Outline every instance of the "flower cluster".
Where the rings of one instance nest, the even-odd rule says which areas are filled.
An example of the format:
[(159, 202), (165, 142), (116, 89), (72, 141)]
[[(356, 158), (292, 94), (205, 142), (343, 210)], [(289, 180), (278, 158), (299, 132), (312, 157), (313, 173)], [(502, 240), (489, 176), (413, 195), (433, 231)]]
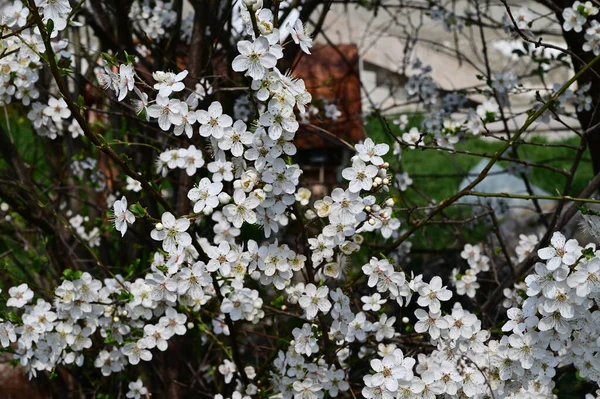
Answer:
[(157, 173), (162, 175), (164, 177), (168, 174), (169, 170), (176, 169), (185, 169), (187, 176), (194, 176), (197, 170), (201, 168), (205, 165), (204, 157), (202, 151), (196, 148), (194, 145), (190, 145), (188, 148), (184, 148), (168, 150), (160, 154), (156, 162), (157, 169)]
[(153, 39), (162, 39), (168, 29), (176, 23), (177, 17), (177, 13), (172, 8), (174, 3), (158, 0), (154, 2), (152, 7), (149, 2), (136, 0), (132, 4), (129, 13), (130, 20), (134, 22), (139, 31), (144, 33)]
[(563, 20), (564, 18), (563, 27), (564, 31), (570, 31), (581, 32), (588, 18), (597, 14), (599, 10), (593, 5), (591, 1), (586, 1), (584, 4), (579, 1), (575, 1), (571, 7), (566, 7), (562, 13)]
[(454, 269), (452, 273), (451, 280), (455, 288), (458, 295), (466, 295), (471, 298), (475, 297), (476, 292), (480, 285), (477, 281), (477, 274), (480, 272), (486, 272), (490, 270), (489, 259), (486, 255), (482, 254), (481, 246), (474, 246), (470, 244), (466, 244), (460, 256), (467, 261), (469, 268), (463, 273), (459, 273), (459, 269)]
[[(111, 376), (167, 350), (175, 338), (197, 330), (202, 342), (213, 341), (223, 347), (220, 338), (240, 339), (239, 329), (278, 342), (269, 365), (261, 365), (261, 374), (235, 351), (244, 347), (226, 348), (205, 378), (222, 380), (232, 399), (255, 398), (262, 383), (277, 398), (311, 399), (361, 394), (366, 398), (552, 398), (557, 368), (573, 365), (582, 379), (600, 383), (600, 254), (592, 243), (585, 247), (555, 231), (548, 246), (536, 251), (538, 235), (521, 235), (515, 250), (517, 263), (536, 255), (541, 261), (524, 281), (504, 290), (507, 321), (491, 326), (472, 306), (493, 262), (491, 248), (466, 243), (460, 255), (469, 267), (453, 270), (448, 282), (426, 270), (419, 275), (406, 259), (412, 245), (401, 236), (394, 251), (367, 241), (375, 236), (384, 244), (403, 235), (398, 209), (414, 182), (408, 173), (389, 164), (400, 159), (403, 148), (431, 147), (451, 151), (465, 133), (480, 135), (510, 104), (509, 95), (519, 90), (519, 80), (513, 72), (495, 72), (482, 86), (483, 100), (460, 115), (469, 100), (465, 93), (443, 93), (431, 77), (431, 68), (415, 62), (406, 86), (407, 93), (432, 109), (419, 127), (410, 126), (406, 114), (396, 121), (401, 131), (390, 159), (390, 145), (368, 138), (353, 146), (349, 162), (339, 170), (344, 183), (314, 200), (310, 190), (300, 187), (302, 170), (292, 157), (298, 152), (294, 142), (304, 116), (319, 113), (303, 80), (277, 69), (286, 45), (296, 45), (309, 55), (313, 44), (308, 30), (300, 19), (284, 26), (291, 39), (286, 43), (272, 10), (264, 8), (261, 0), (243, 0), (240, 11), (243, 39), (238, 40), (231, 67), (250, 89), (250, 99), (230, 113), (227, 102), (213, 101), (212, 83), (182, 71), (144, 71), (128, 53), (123, 63), (105, 53), (102, 66), (90, 70), (113, 103), (130, 101), (137, 116), (164, 136), (154, 165), (157, 176), (149, 185), (168, 181), (172, 169), (190, 182), (173, 208), (157, 189), (161, 207), (141, 207), (143, 177), (128, 171), (127, 190), (133, 205), (116, 191), (93, 158), (77, 158), (69, 163), (73, 176), (91, 181), (99, 192), (111, 189), (111, 221), (121, 237), (141, 236), (154, 255), (138, 271), (114, 275), (101, 256), (93, 262), (112, 276), (101, 281), (88, 272), (65, 270), (56, 289), (33, 291), (26, 282), (7, 289), (6, 312), (0, 312), (0, 346), (32, 376), (64, 365), (83, 366), (90, 355), (99, 374)], [(30, 10), (18, 2), (3, 8), (1, 24), (23, 31), (0, 42), (0, 50), (9, 55), (0, 57), (0, 103), (7, 104), (15, 98), (29, 108), (28, 117), (38, 134), (53, 139), (70, 134), (69, 141), (85, 134), (69, 99), (47, 90), (42, 101), (34, 83), (39, 79), (45, 45), (39, 30), (27, 27)], [(178, 20), (171, 2), (133, 1), (129, 16), (138, 32), (161, 44), (169, 28), (179, 23), (186, 41), (191, 38), (193, 19)], [(70, 59), (68, 43), (56, 35), (67, 27), (72, 9), (66, 0), (35, 0), (41, 14), (59, 61)], [(89, 218), (68, 210), (66, 227), (90, 252), (101, 244), (102, 229)], [(577, 2), (563, 12), (565, 31), (579, 31), (598, 10), (589, 2)], [(581, 112), (591, 110), (590, 85), (564, 92), (550, 112), (563, 113), (568, 100)], [(429, 17), (442, 21), (448, 31), (460, 31), (465, 21), (452, 13), (434, 6)], [(600, 52), (600, 28), (595, 20), (586, 31), (586, 51)], [(142, 398), (150, 394), (141, 379), (129, 382), (127, 398)], [(529, 30), (534, 17), (525, 7), (514, 13), (518, 29)], [(342, 116), (337, 103), (323, 100), (323, 114), (333, 122)], [(10, 207), (2, 202), (0, 210), (10, 222)], [(276, 315), (290, 321), (278, 330)], [(276, 337), (259, 330), (262, 326), (272, 329)], [(138, 43), (135, 51), (143, 56), (145, 47)], [(350, 275), (350, 265), (363, 265)], [(420, 349), (407, 352), (405, 343)]]

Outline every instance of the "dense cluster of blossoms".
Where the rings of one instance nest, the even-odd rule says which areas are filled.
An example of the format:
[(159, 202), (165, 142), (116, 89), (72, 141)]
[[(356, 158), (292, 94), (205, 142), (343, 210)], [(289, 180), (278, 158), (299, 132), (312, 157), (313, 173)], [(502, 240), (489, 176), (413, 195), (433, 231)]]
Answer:
[(566, 7), (561, 14), (564, 20), (563, 27), (564, 31), (570, 31), (581, 32), (588, 18), (598, 13), (598, 8), (594, 6), (590, 0), (583, 3), (579, 1), (575, 1), (571, 7)]
[[(394, 327), (395, 318), (388, 319), (385, 314), (371, 322), (364, 312), (352, 313), (348, 297), (338, 290), (330, 293), (331, 303), (327, 297), (327, 289), (321, 286), (324, 296), (308, 285), (298, 302), (305, 307), (309, 318), (321, 310), (325, 313), (334, 305), (331, 314), (335, 321), (329, 334), (341, 348), (337, 358), (343, 366), (350, 355), (345, 344), (358, 340), (365, 343), (370, 335), (377, 342), (385, 342), (378, 346), (377, 357), (370, 361), (372, 372), (364, 377), (365, 388), (361, 391), (366, 398), (397, 397), (434, 397), (445, 394), (454, 397), (484, 397), (492, 394), (496, 397), (552, 397), (553, 378), (557, 367), (574, 363), (583, 378), (599, 381), (596, 343), (600, 336), (596, 327), (595, 299), (599, 290), (600, 259), (593, 244), (582, 249), (575, 240), (566, 241), (560, 233), (554, 233), (550, 247), (539, 249), (539, 257), (548, 263), (537, 263), (534, 273), (525, 280), (527, 299), (508, 311), (509, 320), (501, 328), (508, 333), (499, 340), (492, 339), (489, 331), (481, 329), (481, 320), (457, 303), (449, 311), (442, 310), (441, 303), (450, 299), (451, 294), (436, 276), (427, 285), (418, 275), (409, 282), (403, 272), (395, 272), (389, 261), (373, 259), (362, 270), (369, 276), (368, 285), (383, 293), (388, 290), (391, 298), (409, 301), (412, 295), (418, 293), (415, 332), (428, 334), (435, 349), (428, 355), (419, 354), (418, 359), (406, 357), (393, 341), (399, 334)], [(317, 371), (320, 365), (306, 364), (306, 358), (320, 349), (310, 325), (306, 323), (303, 328), (294, 330), (294, 340), (287, 353), (280, 353), (276, 369), (285, 371), (277, 376), (283, 394), (311, 390), (311, 397), (322, 397), (324, 391), (329, 390), (332, 370)], [(461, 255), (468, 261), (472, 270), (485, 270), (483, 264), (487, 264), (479, 246), (467, 245)], [(299, 360), (306, 377), (299, 384), (296, 380)], [(522, 241), (532, 241), (531, 237), (522, 236)], [(368, 303), (376, 303), (369, 299), (362, 299)], [(301, 300), (307, 297), (306, 307)]]
[[(361, 392), (365, 398), (505, 397), (510, 398), (551, 398), (556, 368), (573, 364), (583, 379), (600, 382), (599, 326), (600, 255), (592, 244), (585, 247), (555, 232), (550, 247), (537, 251), (541, 261), (523, 285), (505, 291), (509, 320), (502, 325), (503, 337), (484, 328), (477, 315), (451, 299), (453, 294), (438, 275), (430, 278), (405, 272), (392, 258), (372, 257), (361, 268), (362, 274), (352, 287), (344, 285), (345, 269), (351, 258), (363, 248), (365, 234), (376, 233), (386, 239), (397, 235), (401, 223), (394, 215), (392, 190), (404, 191), (413, 182), (406, 173), (391, 175), (388, 146), (368, 139), (354, 147), (356, 153), (341, 174), (348, 184), (311, 203), (309, 190), (299, 187), (302, 170), (289, 158), (295, 154), (294, 137), (300, 125), (296, 113), (305, 114), (311, 99), (304, 82), (276, 69), (284, 49), (271, 11), (262, 7), (262, 2), (246, 0), (241, 13), (250, 40), (239, 40), (232, 69), (247, 76), (258, 113), (245, 119), (227, 115), (219, 102), (213, 102), (205, 109), (197, 109), (207, 90), (185, 94), (187, 72), (153, 71), (153, 86), (139, 85), (134, 63), (108, 63), (97, 74), (99, 83), (120, 102), (129, 97), (140, 117), (185, 140), (198, 132), (207, 148), (173, 148), (158, 154), (155, 172), (164, 177), (173, 169), (183, 169), (197, 183), (187, 194), (194, 213), (178, 216), (167, 210), (160, 215), (134, 214), (125, 195), (112, 203), (114, 227), (123, 237), (138, 218), (155, 221), (149, 236), (161, 247), (155, 252), (147, 274), (133, 280), (117, 275), (100, 281), (87, 272), (66, 272), (62, 283), (45, 299), (24, 283), (8, 289), (10, 317), (0, 321), (0, 346), (14, 349), (14, 357), (33, 377), (39, 370), (52, 372), (57, 365), (84, 365), (84, 354), (95, 351), (94, 365), (105, 377), (152, 358), (157, 351), (166, 351), (171, 338), (184, 334), (200, 320), (196, 316), (207, 304), (217, 303), (218, 313), (210, 326), (201, 326), (207, 337), (229, 336), (236, 323), (259, 323), (264, 319), (266, 298), (255, 287), (266, 287), (268, 295), (284, 296), (291, 317), (302, 321), (273, 362), (270, 380), (276, 397), (300, 399), (335, 397), (351, 389), (348, 379), (357, 359), (364, 359)], [(461, 94), (444, 95), (442, 109), (431, 113), (424, 123), (425, 133), (399, 119), (404, 147), (415, 148), (426, 143), (450, 150), (465, 130), (477, 135), (508, 102), (507, 93), (514, 89), (517, 80), (510, 72), (496, 75), (489, 88), (498, 95), (481, 103), (462, 122), (453, 121), (450, 114), (466, 100)], [(55, 139), (67, 129), (75, 139), (82, 132), (63, 98), (50, 97), (47, 104), (33, 102), (39, 95), (33, 86), (42, 63), (36, 52), (23, 49), (0, 60), (10, 73), (3, 75), (0, 90), (4, 104), (15, 98), (32, 107), (29, 117), (39, 134)], [(465, 273), (453, 272), (451, 280), (457, 295), (476, 296), (478, 274), (491, 268), (482, 246), (467, 244), (460, 256), (469, 264)], [(160, 38), (175, 21), (169, 3), (155, 1), (153, 7), (135, 2), (136, 23), (153, 38)], [(257, 394), (254, 367), (236, 363), (232, 356), (217, 367), (226, 384), (234, 384), (236, 399)], [(431, 106), (440, 100), (439, 90), (429, 75), (430, 69), (416, 62), (406, 90)], [(52, 18), (55, 30), (64, 30), (71, 8), (65, 0), (35, 1), (45, 22)], [(281, 240), (280, 230), (298, 218), (319, 229), (305, 231), (307, 246), (303, 253)], [(586, 18), (598, 11), (593, 5), (576, 3), (567, 13), (570, 29), (581, 30)], [(17, 1), (2, 13), (5, 25), (21, 29), (27, 22), (28, 10)], [(97, 228), (86, 232), (83, 216), (73, 215), (68, 223), (91, 248), (100, 240)], [(307, 54), (313, 44), (301, 21), (288, 25), (293, 41)], [(405, 332), (422, 340), (427, 352), (409, 356), (400, 348)], [(263, 230), (265, 241), (239, 240), (243, 225), (257, 225)], [(539, 238), (523, 235), (516, 251), (519, 261), (532, 252)], [(129, 382), (127, 397), (139, 399), (148, 393), (141, 380)], [(20, 34), (34, 49), (43, 50), (40, 34), (33, 28)], [(461, 21), (438, 9), (430, 16), (443, 20), (449, 29), (460, 29)], [(210, 221), (214, 235), (210, 240), (195, 233), (195, 224)], [(413, 318), (389, 316), (392, 310), (411, 306)], [(516, 17), (524, 30), (532, 18), (522, 9)], [(64, 43), (57, 41), (55, 53), (68, 58)], [(340, 113), (333, 103), (325, 111), (332, 120)], [(10, 50), (19, 44), (11, 37), (1, 44)], [(350, 297), (350, 289), (365, 293), (359, 302)], [(73, 169), (85, 171), (88, 164), (77, 162)], [(139, 191), (132, 178), (130, 191)], [(589, 86), (576, 95), (583, 99)], [(583, 108), (588, 100), (577, 100)]]

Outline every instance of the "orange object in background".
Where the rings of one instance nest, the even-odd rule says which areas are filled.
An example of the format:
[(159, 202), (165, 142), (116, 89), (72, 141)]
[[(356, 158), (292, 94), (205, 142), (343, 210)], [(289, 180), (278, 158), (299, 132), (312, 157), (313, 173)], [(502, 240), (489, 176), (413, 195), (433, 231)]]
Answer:
[(300, 53), (299, 57), (309, 57), (296, 63), (296, 67), (292, 72), (293, 76), (304, 79), (306, 88), (312, 96), (312, 104), (317, 106), (324, 101), (335, 104), (341, 113), (337, 120), (322, 117), (322, 112), (317, 116), (310, 116), (306, 123), (300, 123), (295, 142), (298, 149), (297, 160), (304, 171), (302, 185), (311, 188), (315, 197), (321, 197), (329, 193), (338, 183), (339, 168), (349, 162), (349, 158), (353, 155), (349, 147), (336, 138), (341, 139), (352, 145), (364, 139), (365, 135), (362, 117), (361, 90), (358, 48), (351, 43), (341, 45), (315, 45), (311, 50), (311, 56)]

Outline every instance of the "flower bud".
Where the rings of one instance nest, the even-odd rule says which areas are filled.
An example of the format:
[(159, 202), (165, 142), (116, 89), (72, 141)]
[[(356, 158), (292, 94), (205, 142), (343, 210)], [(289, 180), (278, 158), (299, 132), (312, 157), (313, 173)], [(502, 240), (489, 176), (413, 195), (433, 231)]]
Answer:
[(250, 170), (245, 171), (242, 175), (240, 179), (241, 184), (241, 188), (246, 192), (251, 192), (258, 180), (258, 173), (254, 170), (250, 169)]
[(375, 183), (377, 183), (377, 185), (381, 184), (383, 180), (382, 179), (382, 178), (378, 176), (378, 178), (377, 176), (374, 180)]
[(266, 196), (266, 194), (264, 190), (262, 189), (255, 189), (250, 195), (255, 197), (256, 198), (261, 202), (265, 200)]
[(113, 322), (116, 323), (118, 323), (120, 320), (118, 316), (114, 316), (113, 318)]
[(242, 189), (242, 184), (240, 180), (235, 180), (233, 183), (234, 190), (235, 189)]
[(264, 191), (268, 193), (272, 192), (273, 188), (274, 187), (270, 184), (265, 184), (263, 188)]
[(159, 222), (160, 223), (156, 223), (155, 228), (158, 231), (160, 231), (164, 229), (164, 225), (163, 224)]
[(373, 219), (369, 219), (368, 222), (371, 226), (375, 225), (375, 220)]
[(218, 195), (218, 197), (220, 204), (224, 205), (229, 203), (231, 199), (231, 198), (228, 193), (222, 192)]
[(405, 316), (405, 317), (402, 318), (402, 323), (407, 324), (409, 323), (409, 318)]
[(253, 280), (258, 281), (261, 277), (261, 273), (256, 270), (252, 272), (250, 276)]
[(382, 181), (384, 185), (388, 185), (390, 183), (388, 178), (384, 178)]
[(388, 198), (386, 201), (386, 205), (390, 207), (392, 207), (395, 203), (394, 199), (392, 198)]
[(384, 162), (382, 165), (382, 168), (388, 169), (390, 165), (389, 164), (388, 162)]
[(8, 211), (9, 209), (9, 205), (6, 203), (1, 203), (0, 206), (0, 210), (4, 212)]
[(256, 11), (262, 8), (263, 6), (263, 0), (243, 0), (244, 4), (250, 9), (250, 8), (255, 11)]
[(365, 208), (364, 208), (366, 212), (371, 212), (371, 206), (367, 206), (369, 205), (365, 206)]
[(261, 34), (266, 35), (267, 35), (273, 32), (273, 25), (270, 21), (266, 20), (264, 20), (259, 22), (258, 24), (258, 28)]

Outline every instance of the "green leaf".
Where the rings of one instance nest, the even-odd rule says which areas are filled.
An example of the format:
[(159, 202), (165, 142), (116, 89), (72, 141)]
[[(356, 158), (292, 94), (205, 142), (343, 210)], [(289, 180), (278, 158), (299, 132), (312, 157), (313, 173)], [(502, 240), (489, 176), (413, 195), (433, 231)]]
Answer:
[(126, 61), (126, 64), (133, 64), (135, 60), (135, 56), (133, 55), (128, 54), (125, 50), (124, 52)]
[(156, 266), (156, 268), (164, 273), (167, 273), (168, 271), (168, 267), (165, 265), (158, 265), (160, 266)]
[(586, 248), (582, 250), (582, 255), (586, 257), (586, 259), (590, 260), (594, 258), (595, 256), (595, 251), (594, 249), (590, 247), (591, 248)]
[(118, 297), (120, 301), (121, 300), (126, 302), (130, 302), (134, 297), (134, 295), (129, 292), (123, 291), (122, 290)]
[(86, 107), (85, 106), (85, 100), (84, 98), (80, 93), (78, 97), (77, 104), (78, 108), (83, 111)]
[(284, 303), (284, 297), (282, 296), (280, 296), (275, 299), (276, 300), (271, 301), (271, 305), (275, 307), (280, 308)]
[(101, 55), (104, 60), (110, 65), (115, 65), (116, 63), (115, 57), (114, 57), (107, 53), (103, 52), (102, 51)]
[(65, 76), (69, 73), (73, 73), (74, 71), (72, 69), (66, 68), (61, 68), (60, 71), (59, 70), (61, 76)]
[(140, 218), (145, 216), (146, 214), (146, 209), (142, 207), (140, 203), (139, 202), (133, 203), (135, 204), (130, 205), (129, 209), (136, 217)]
[(585, 204), (580, 206), (576, 206), (576, 209), (580, 211), (581, 214), (585, 215), (589, 215), (600, 216), (600, 212), (588, 208)]
[(61, 276), (61, 280), (69, 280), (71, 281), (79, 279), (82, 275), (82, 272), (80, 271), (74, 271), (71, 269), (67, 269), (63, 271), (63, 276)]
[(49, 35), (51, 34), (54, 28), (54, 21), (51, 19), (49, 19), (46, 26), (46, 29)]
[(72, 269), (67, 269), (63, 271), (63, 275), (61, 278), (61, 280), (70, 280), (72, 279), (73, 271)]
[(19, 322), (20, 320), (16, 313), (12, 312), (11, 312), (7, 314), (7, 319), (12, 322), (15, 323)]

